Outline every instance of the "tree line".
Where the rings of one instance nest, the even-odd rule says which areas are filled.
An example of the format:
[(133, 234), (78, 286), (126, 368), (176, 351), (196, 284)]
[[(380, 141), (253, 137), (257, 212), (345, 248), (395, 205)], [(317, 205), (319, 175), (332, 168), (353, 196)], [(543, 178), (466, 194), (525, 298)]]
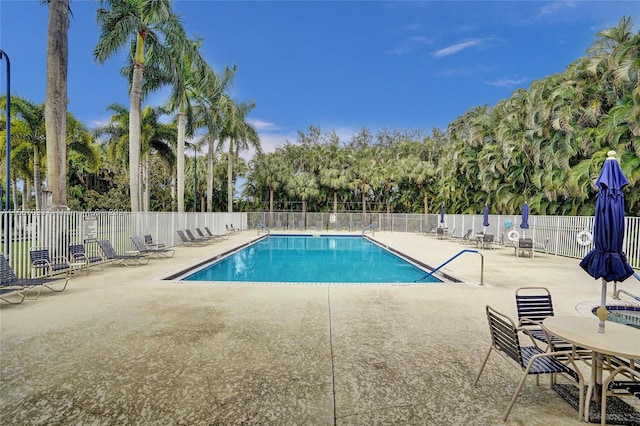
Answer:
[[(236, 71), (234, 66), (217, 75), (199, 56), (200, 41), (186, 38), (177, 18), (168, 15), (169, 1), (150, 2), (103, 0), (97, 16), (102, 32), (95, 53), (96, 60), (104, 61), (128, 40), (133, 40), (132, 63), (122, 71), (131, 83), (131, 106), (111, 105), (112, 117), (108, 125), (89, 131), (67, 113), (65, 142), (69, 156), (66, 175), (71, 197), (67, 204), (73, 208), (120, 208), (149, 211), (185, 211), (185, 201), (198, 197), (196, 204), (201, 211), (230, 211), (234, 209), (338, 211), (436, 213), (443, 204), (450, 213), (480, 213), (485, 203), (495, 215), (518, 213), (526, 200), (533, 214), (593, 215), (595, 206), (595, 182), (608, 151), (613, 149), (630, 184), (625, 190), (626, 211), (635, 216), (640, 210), (640, 189), (635, 185), (640, 177), (640, 32), (634, 33), (632, 19), (624, 16), (615, 27), (600, 31), (584, 56), (570, 64), (564, 71), (533, 82), (528, 89), (519, 89), (495, 105), (474, 106), (443, 129), (403, 129), (359, 130), (348, 140), (341, 140), (334, 131), (325, 131), (313, 125), (270, 153), (261, 153), (258, 135), (246, 118), (255, 104), (232, 101), (228, 87)], [(43, 151), (45, 117), (25, 113), (27, 106), (35, 110), (42, 107), (20, 99), (26, 107), (14, 109), (13, 143), (25, 145), (12, 151), (16, 153), (13, 181), (39, 186), (37, 175), (49, 153)], [(145, 94), (169, 83), (173, 89), (170, 99), (163, 106), (140, 108)], [(242, 200), (234, 200), (234, 185), (239, 177), (246, 179)], [(188, 136), (194, 143), (190, 149), (199, 152), (197, 164), (184, 154)], [(238, 154), (252, 146), (257, 153), (247, 164)], [(131, 15), (143, 21), (129, 27), (117, 24)], [(33, 160), (18, 166), (24, 152), (33, 152)], [(149, 40), (166, 42), (147, 51)], [(196, 168), (196, 193), (185, 182), (192, 181)], [(163, 124), (159, 117), (169, 114), (173, 121)], [(162, 10), (138, 9), (151, 3)], [(170, 57), (183, 59), (171, 65)], [(27, 203), (31, 191), (23, 190)], [(20, 134), (30, 133), (26, 143)], [(129, 170), (129, 180), (121, 178)], [(152, 16), (156, 25), (148, 26)], [(128, 192), (129, 202), (122, 202)]]

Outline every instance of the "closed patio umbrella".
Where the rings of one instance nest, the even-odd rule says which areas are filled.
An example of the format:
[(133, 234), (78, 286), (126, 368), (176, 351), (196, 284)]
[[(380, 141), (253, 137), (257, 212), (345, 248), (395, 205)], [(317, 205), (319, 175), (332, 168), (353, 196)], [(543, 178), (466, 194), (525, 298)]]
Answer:
[(604, 322), (607, 318), (606, 301), (607, 282), (612, 281), (621, 282), (632, 276), (634, 272), (628, 263), (626, 256), (622, 249), (624, 234), (624, 195), (621, 188), (629, 184), (614, 156), (616, 151), (609, 151), (608, 156), (596, 184), (600, 189), (596, 201), (593, 238), (594, 248), (581, 260), (580, 265), (588, 274), (596, 279), (601, 279), (601, 301), (598, 316), (600, 320), (599, 332), (604, 333), (605, 326)]
[[(520, 226), (521, 230), (529, 229), (528, 219), (529, 215), (529, 207), (527, 202), (525, 200), (522, 211), (522, 220)], [(523, 238), (525, 234), (523, 230)]]
[(486, 227), (490, 226), (489, 225), (489, 210), (488, 205), (486, 205), (484, 206), (483, 215), (483, 228), (484, 226), (483, 232), (486, 233)]
[(442, 227), (444, 227), (444, 221), (445, 211), (444, 206), (441, 206), (440, 211), (440, 222)]

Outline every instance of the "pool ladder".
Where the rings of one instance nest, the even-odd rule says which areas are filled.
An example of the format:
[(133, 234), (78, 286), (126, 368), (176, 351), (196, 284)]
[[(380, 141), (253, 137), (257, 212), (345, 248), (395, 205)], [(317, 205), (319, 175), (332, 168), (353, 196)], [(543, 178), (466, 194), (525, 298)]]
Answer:
[(478, 250), (470, 249), (464, 249), (459, 252), (446, 261), (436, 268), (421, 278), (413, 282), (421, 281), (431, 276), (436, 272), (459, 256), (465, 253), (475, 253), (481, 256), (481, 266), (480, 285), (482, 286), (484, 285), (483, 281), (484, 269), (484, 258), (482, 254)]

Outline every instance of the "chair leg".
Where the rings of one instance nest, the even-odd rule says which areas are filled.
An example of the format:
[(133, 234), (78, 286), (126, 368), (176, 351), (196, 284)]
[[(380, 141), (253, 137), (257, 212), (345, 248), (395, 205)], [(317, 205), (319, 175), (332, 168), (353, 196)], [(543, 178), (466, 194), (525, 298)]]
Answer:
[(476, 379), (474, 382), (474, 386), (476, 386), (482, 373), (484, 368), (493, 349), (493, 344), (489, 349), (484, 359), (484, 361), (483, 363)]
[(513, 396), (508, 406), (502, 421), (506, 421), (515, 402), (524, 385), (528, 375), (529, 368), (527, 368), (520, 382), (518, 387)]

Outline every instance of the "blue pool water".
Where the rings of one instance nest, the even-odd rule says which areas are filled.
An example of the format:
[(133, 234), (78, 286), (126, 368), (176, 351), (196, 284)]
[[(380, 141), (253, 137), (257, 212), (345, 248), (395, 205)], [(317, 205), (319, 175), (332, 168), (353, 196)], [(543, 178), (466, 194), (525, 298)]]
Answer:
[[(182, 280), (189, 281), (282, 282), (362, 283), (412, 283), (424, 277), (426, 272), (392, 253), (361, 237), (331, 236), (270, 236), (215, 263), (209, 265)], [(436, 277), (429, 277), (425, 282), (440, 282)]]

